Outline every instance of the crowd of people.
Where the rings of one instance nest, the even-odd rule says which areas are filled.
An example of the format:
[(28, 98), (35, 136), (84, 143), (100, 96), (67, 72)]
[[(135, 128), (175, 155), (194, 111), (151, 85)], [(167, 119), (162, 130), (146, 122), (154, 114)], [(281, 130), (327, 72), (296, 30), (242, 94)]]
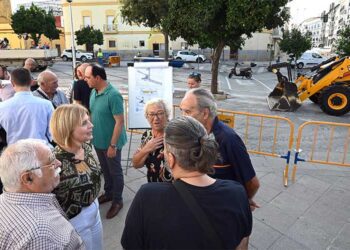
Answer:
[[(110, 207), (104, 216), (108, 219), (114, 218), (123, 207), (123, 197), (124, 179), (121, 162), (122, 149), (127, 140), (124, 118), (123, 98), (117, 89), (108, 82), (105, 69), (98, 64), (80, 63), (75, 69), (75, 79), (66, 94), (58, 89), (58, 76), (50, 70), (42, 71), (35, 80), (30, 73), (36, 62), (28, 57), (23, 68), (18, 68), (9, 73), (5, 67), (0, 66), (0, 79), (11, 82), (0, 86), (0, 147), (4, 148), (0, 156), (0, 176), (2, 183), (0, 199), (0, 249), (103, 249), (103, 233), (99, 205), (110, 201)], [(150, 126), (142, 135), (140, 145), (132, 157), (133, 168), (147, 167), (147, 183), (137, 192), (126, 217), (121, 243), (124, 249), (247, 249), (249, 236), (252, 230), (252, 211), (260, 206), (253, 199), (259, 188), (259, 182), (244, 143), (234, 130), (220, 121), (217, 116), (217, 104), (212, 94), (201, 86), (201, 74), (194, 72), (188, 76), (187, 82), (189, 89), (180, 103), (182, 117), (171, 119), (168, 104), (163, 99), (152, 99), (144, 105), (144, 114)], [(104, 179), (103, 192), (101, 185), (102, 175)]]

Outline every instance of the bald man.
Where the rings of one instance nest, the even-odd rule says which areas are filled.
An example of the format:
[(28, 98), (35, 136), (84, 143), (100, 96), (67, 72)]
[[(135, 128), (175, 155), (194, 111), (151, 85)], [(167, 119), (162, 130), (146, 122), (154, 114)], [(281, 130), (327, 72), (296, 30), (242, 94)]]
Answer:
[[(30, 72), (34, 71), (36, 69), (37, 65), (36, 61), (32, 58), (27, 58), (24, 63), (24, 64), (23, 68), (27, 69)], [(34, 79), (32, 75), (31, 74), (31, 79), (32, 79), (31, 83), (30, 90), (33, 91), (37, 90), (39, 87), (37, 80)]]
[(84, 106), (89, 110), (89, 105), (91, 90), (92, 90), (84, 79), (85, 77), (85, 72), (86, 68), (90, 65), (88, 63), (84, 63), (77, 69), (77, 73), (79, 77), (79, 80), (74, 84), (73, 89), (73, 102), (76, 103), (80, 104)]
[(48, 70), (45, 70), (39, 74), (37, 79), (39, 86), (37, 90), (33, 92), (33, 95), (47, 100), (51, 101), (52, 104), (54, 108), (56, 108), (61, 105), (64, 104), (68, 104), (69, 102), (62, 90), (58, 90), (58, 79), (55, 73), (52, 72)]

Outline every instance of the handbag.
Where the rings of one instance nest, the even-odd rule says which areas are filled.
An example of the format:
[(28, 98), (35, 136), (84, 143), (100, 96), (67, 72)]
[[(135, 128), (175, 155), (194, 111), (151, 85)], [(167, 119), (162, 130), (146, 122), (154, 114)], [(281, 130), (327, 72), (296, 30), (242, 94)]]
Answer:
[(190, 192), (186, 186), (186, 184), (181, 180), (176, 180), (173, 184), (175, 188), (194, 216), (204, 231), (213, 248), (218, 249), (224, 249), (222, 240), (219, 237), (212, 224), (209, 220), (208, 217)]

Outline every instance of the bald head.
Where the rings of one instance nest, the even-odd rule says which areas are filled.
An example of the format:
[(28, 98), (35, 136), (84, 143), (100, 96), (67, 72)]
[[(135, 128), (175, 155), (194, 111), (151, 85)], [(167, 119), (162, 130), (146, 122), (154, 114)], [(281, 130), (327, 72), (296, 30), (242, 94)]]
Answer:
[(58, 87), (58, 79), (56, 74), (51, 71), (47, 70), (45, 70), (39, 74), (37, 80), (40, 87), (48, 96), (53, 95), (56, 91)]
[(79, 79), (84, 79), (85, 77), (85, 72), (86, 68), (90, 65), (88, 63), (84, 63), (78, 67), (77, 72), (78, 70), (77, 74)]
[(36, 61), (32, 58), (28, 58), (25, 60), (24, 67), (25, 68), (30, 71), (33, 71), (36, 67), (37, 66)]

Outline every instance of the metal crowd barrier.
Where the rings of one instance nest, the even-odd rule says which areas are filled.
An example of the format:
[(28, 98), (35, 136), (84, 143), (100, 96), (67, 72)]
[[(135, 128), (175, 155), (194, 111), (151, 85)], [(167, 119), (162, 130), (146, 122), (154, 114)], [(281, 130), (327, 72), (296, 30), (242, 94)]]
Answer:
[[(219, 109), (218, 112), (218, 118), (236, 131), (242, 138), (246, 146), (249, 153), (286, 159), (286, 163), (283, 175), (283, 182), (286, 187), (288, 183), (288, 179), (289, 165), (294, 137), (294, 124), (287, 118), (278, 116), (266, 115), (243, 112), (234, 111)], [(173, 114), (176, 115), (179, 110), (179, 105), (173, 105)], [(281, 138), (280, 134), (283, 128), (283, 134), (288, 134), (287, 138)]]
[[(350, 167), (350, 154), (349, 150), (350, 136), (350, 124), (329, 122), (314, 121), (310, 121), (304, 123), (299, 127), (296, 145), (296, 151), (294, 159), (294, 164), (292, 174), (292, 181), (295, 181), (296, 172), (297, 168), (297, 164), (299, 161), (313, 163), (333, 165), (337, 166), (346, 167)], [(301, 151), (302, 142), (304, 142), (304, 146), (307, 147), (307, 142), (309, 145), (310, 151), (304, 151), (309, 153), (308, 159), (299, 158)], [(317, 152), (317, 149), (324, 147), (326, 154)], [(337, 145), (341, 145), (341, 147), (335, 149), (334, 142), (336, 140), (338, 141)], [(312, 131), (308, 134), (302, 132), (308, 128)], [(340, 131), (338, 138), (334, 136), (336, 130)], [(307, 139), (307, 134), (309, 136)]]
[[(219, 109), (218, 112), (218, 118), (236, 131), (240, 135), (246, 146), (249, 153), (285, 159), (286, 163), (283, 174), (283, 182), (286, 187), (288, 185), (289, 171), (289, 166), (294, 139), (294, 124), (290, 119), (278, 116), (249, 113)], [(350, 154), (349, 150), (350, 136), (350, 124), (316, 121), (302, 123), (298, 130), (292, 175), (292, 181), (295, 181), (297, 166), (298, 162), (301, 161), (312, 163), (325, 164), (346, 167), (350, 167)], [(131, 135), (129, 146), (128, 161), (128, 167), (131, 145), (132, 133), (142, 134), (144, 130), (127, 130)], [(125, 120), (126, 128), (128, 125), (128, 99), (124, 97), (125, 113)], [(173, 117), (180, 116), (181, 112), (178, 105), (173, 105)], [(337, 133), (343, 135), (339, 139), (334, 136), (337, 129), (345, 129), (344, 133)], [(304, 153), (308, 158), (300, 158), (301, 150), (301, 145), (305, 148)], [(340, 147), (333, 150), (335, 139)], [(307, 129), (311, 129), (311, 132), (307, 134), (303, 133)], [(328, 134), (324, 132), (327, 126)], [(343, 139), (343, 143), (338, 141)], [(309, 145), (309, 149), (305, 146)]]

